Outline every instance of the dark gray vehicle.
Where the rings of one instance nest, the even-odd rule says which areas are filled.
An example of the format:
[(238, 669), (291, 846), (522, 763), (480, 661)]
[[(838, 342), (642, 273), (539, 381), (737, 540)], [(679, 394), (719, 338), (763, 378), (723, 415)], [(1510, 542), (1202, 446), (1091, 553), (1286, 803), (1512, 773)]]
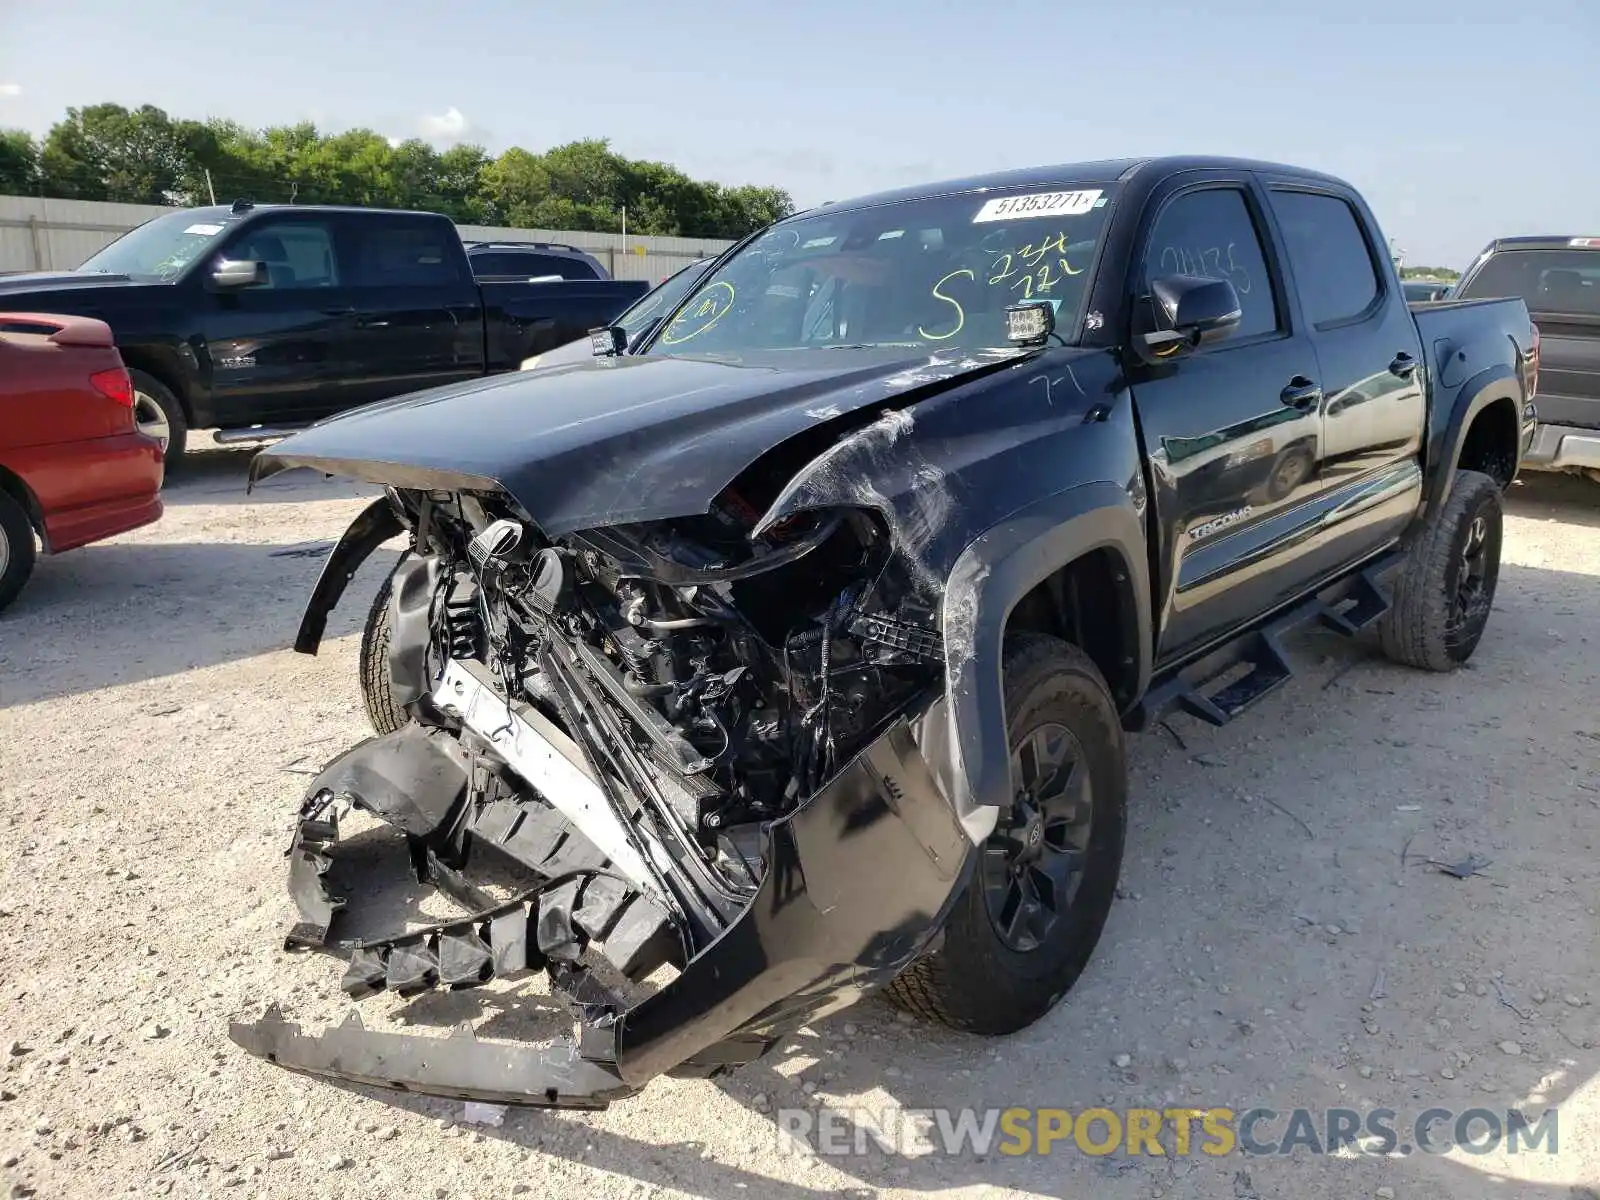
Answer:
[[(575, 1037), (544, 1045), (403, 1036), (346, 1025), (313, 1035), (273, 1013), (230, 1030), (244, 1048), (292, 1070), (455, 1097), (544, 1106), (601, 1106), (661, 1074), (712, 1076), (759, 1057), (795, 1029), (881, 988), (896, 1003), (975, 1034), (1009, 1034), (1048, 1013), (1084, 970), (1113, 902), (1126, 829), (1125, 735), (1175, 708), (1222, 725), (1291, 676), (1281, 638), (1306, 621), (1375, 639), (1393, 660), (1445, 672), (1471, 656), (1490, 618), (1501, 546), (1501, 498), (1533, 429), (1534, 331), (1520, 299), (1408, 306), (1371, 212), (1345, 182), (1289, 167), (1209, 158), (1083, 163), (992, 175), (831, 204), (775, 224), (725, 255), (636, 349), (602, 331), (589, 359), (394, 400), (325, 422), (257, 458), (258, 474), (301, 465), (385, 486), (329, 556), (296, 640), (310, 654), (356, 565), (391, 536), (408, 537), (363, 663), (385, 731), (337, 757), (308, 788), (289, 857), (299, 917), (288, 941), (342, 952), (349, 996), (467, 987), (543, 969), (576, 1016)], [(457, 903), (456, 916), (355, 941), (338, 929), (371, 889), (340, 851), (340, 816), (354, 806), (402, 831), (410, 867)]]
[(1585, 236), (1502, 237), (1486, 248), (1464, 275), (1455, 294), (1463, 298), (1510, 296), (1523, 299), (1540, 333), (1541, 365), (1538, 430), (1524, 462), (1529, 469), (1583, 474), (1600, 483), (1600, 237)]

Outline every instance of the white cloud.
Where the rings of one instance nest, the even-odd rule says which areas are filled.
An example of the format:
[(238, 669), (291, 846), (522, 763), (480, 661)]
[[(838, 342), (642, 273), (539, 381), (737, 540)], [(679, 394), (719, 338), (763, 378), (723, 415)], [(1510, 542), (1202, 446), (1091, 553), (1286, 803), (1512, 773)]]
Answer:
[(418, 119), (417, 128), (421, 137), (433, 143), (449, 145), (461, 142), (472, 129), (471, 123), (458, 108), (451, 106), (442, 114), (425, 114)]
[(23, 89), (21, 85), (14, 83), (0, 83), (0, 97), (16, 97), (22, 95)]

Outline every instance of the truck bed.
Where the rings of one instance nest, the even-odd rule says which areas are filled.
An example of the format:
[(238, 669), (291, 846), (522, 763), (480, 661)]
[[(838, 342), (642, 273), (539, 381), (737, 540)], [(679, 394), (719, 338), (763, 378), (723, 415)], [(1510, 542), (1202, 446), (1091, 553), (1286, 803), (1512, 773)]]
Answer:
[[(1410, 303), (1421, 337), (1431, 389), (1426, 443), (1431, 457), (1440, 453), (1452, 417), (1461, 414), (1456, 396), (1468, 382), (1490, 370), (1523, 380), (1525, 394), (1530, 394), (1538, 358), (1535, 348), (1535, 328), (1521, 298), (1487, 298)], [(1508, 339), (1503, 333), (1508, 328), (1518, 332)], [(1531, 423), (1523, 438), (1524, 448), (1531, 433)]]

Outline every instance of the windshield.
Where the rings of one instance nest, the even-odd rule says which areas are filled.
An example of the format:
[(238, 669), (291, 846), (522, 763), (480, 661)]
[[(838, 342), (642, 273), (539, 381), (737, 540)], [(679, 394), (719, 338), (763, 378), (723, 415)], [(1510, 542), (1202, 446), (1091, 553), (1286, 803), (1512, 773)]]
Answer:
[(969, 349), (1007, 347), (1004, 310), (1009, 304), (1042, 299), (1055, 305), (1057, 330), (1069, 337), (1077, 327), (1112, 197), (1110, 187), (1064, 187), (1051, 191), (1009, 191), (935, 197), (854, 210), (797, 217), (773, 226), (708, 275), (656, 338), (648, 353), (738, 357), (741, 353), (771, 350), (881, 346)]
[(1600, 315), (1600, 253), (1583, 249), (1563, 250), (1510, 250), (1495, 253), (1457, 294), (1457, 298), (1521, 297), (1532, 312)]
[(120, 274), (136, 277), (173, 278), (214, 244), (228, 225), (223, 221), (203, 219), (191, 211), (179, 211), (148, 222), (130, 231), (91, 257), (77, 269), (82, 272)]

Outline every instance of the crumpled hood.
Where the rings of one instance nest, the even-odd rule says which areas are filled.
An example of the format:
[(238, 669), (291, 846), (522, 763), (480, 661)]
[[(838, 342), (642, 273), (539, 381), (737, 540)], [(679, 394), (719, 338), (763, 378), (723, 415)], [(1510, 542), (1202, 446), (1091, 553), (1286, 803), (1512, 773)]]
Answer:
[(761, 454), (811, 426), (907, 393), (998, 370), (1029, 353), (1011, 349), (928, 355), (894, 349), (788, 351), (749, 356), (737, 363), (651, 355), (596, 359), (550, 370), (515, 372), (384, 401), (330, 418), (263, 451), (252, 464), (252, 480), (298, 466), (393, 486), (444, 489), (502, 486), (551, 537), (595, 527), (705, 513), (718, 493)]

